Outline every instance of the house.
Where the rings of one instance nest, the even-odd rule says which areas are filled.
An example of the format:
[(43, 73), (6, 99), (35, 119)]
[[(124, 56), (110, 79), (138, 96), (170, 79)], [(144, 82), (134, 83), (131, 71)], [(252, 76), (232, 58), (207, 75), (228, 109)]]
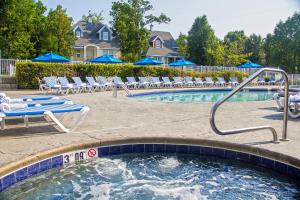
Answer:
[(161, 61), (166, 64), (168, 64), (177, 60), (181, 58), (181, 57), (178, 51), (179, 48), (176, 42), (170, 32), (158, 31), (151, 31), (151, 36), (149, 40), (149, 45), (148, 49), (145, 54), (146, 57), (151, 57)]
[[(113, 55), (117, 58), (121, 56), (119, 39), (113, 36), (112, 31), (110, 27), (102, 23), (96, 24), (91, 23), (87, 21), (81, 20), (73, 25), (73, 29), (74, 33), (77, 38), (74, 48), (74, 53), (72, 57), (73, 61), (83, 62), (89, 59), (98, 57), (104, 55)], [(151, 31), (151, 36), (149, 40), (149, 47), (143, 56), (154, 58), (161, 61), (166, 64), (175, 61), (180, 58), (178, 51), (178, 46), (175, 41), (170, 32), (156, 31)]]
[(72, 61), (80, 61), (82, 62), (92, 58), (95, 58), (100, 56), (110, 54), (108, 55), (113, 55), (120, 58), (120, 45), (118, 39), (113, 36), (112, 31), (107, 25), (101, 23), (95, 24), (85, 21), (81, 20), (73, 25), (73, 29), (74, 33), (77, 38), (74, 48), (74, 54), (72, 57)]

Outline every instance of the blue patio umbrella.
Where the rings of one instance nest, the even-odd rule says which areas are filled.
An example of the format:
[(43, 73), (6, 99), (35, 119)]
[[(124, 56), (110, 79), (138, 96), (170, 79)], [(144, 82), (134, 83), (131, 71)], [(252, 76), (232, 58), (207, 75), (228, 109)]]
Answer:
[(31, 60), (34, 62), (54, 62), (59, 63), (70, 62), (70, 60), (64, 57), (54, 53), (51, 52), (47, 53)]
[(181, 67), (181, 68), (183, 74), (183, 67), (186, 66), (191, 66), (196, 64), (192, 62), (184, 59), (179, 59), (181, 60), (178, 60), (169, 64), (169, 66), (174, 67)]
[(162, 61), (156, 60), (152, 58), (147, 58), (149, 57), (142, 59), (134, 63), (134, 65), (162, 65), (163, 63)]
[(182, 59), (177, 61), (176, 61), (169, 64), (169, 66), (174, 67), (178, 67), (189, 66), (194, 65), (196, 64), (192, 62), (184, 59)]
[(240, 68), (262, 68), (262, 65), (260, 65), (256, 63), (251, 62), (247, 62), (242, 64), (236, 67)]
[(113, 64), (122, 63), (122, 61), (116, 58), (112, 55), (105, 55), (92, 59), (90, 59), (89, 62), (94, 63), (100, 63)]

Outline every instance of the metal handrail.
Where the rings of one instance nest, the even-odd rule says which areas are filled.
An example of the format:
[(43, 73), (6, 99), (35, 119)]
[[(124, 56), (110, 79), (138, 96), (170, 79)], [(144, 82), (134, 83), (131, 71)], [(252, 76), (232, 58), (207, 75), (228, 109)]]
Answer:
[(215, 120), (215, 116), (216, 112), (220, 105), (221, 105), (235, 94), (245, 87), (248, 83), (252, 81), (262, 73), (267, 71), (272, 72), (280, 73), (282, 74), (284, 79), (285, 79), (285, 87), (284, 108), (283, 129), (281, 141), (288, 141), (287, 136), (288, 111), (288, 101), (289, 91), (288, 76), (286, 72), (280, 69), (267, 68), (263, 68), (256, 72), (234, 89), (226, 96), (218, 101), (214, 104), (211, 110), (210, 117), (210, 122), (211, 126), (215, 133), (219, 134), (220, 135), (226, 135), (237, 134), (247, 132), (263, 130), (269, 130), (272, 132), (273, 136), (273, 142), (278, 143), (279, 143), (278, 136), (277, 132), (276, 131), (273, 127), (268, 125), (266, 126), (262, 126), (245, 128), (229, 130), (224, 131), (220, 130), (216, 127)]
[(117, 97), (117, 87), (120, 86), (123, 88), (127, 96), (132, 96), (131, 92), (129, 90), (125, 84), (117, 85), (119, 84), (114, 84), (113, 91), (113, 97)]

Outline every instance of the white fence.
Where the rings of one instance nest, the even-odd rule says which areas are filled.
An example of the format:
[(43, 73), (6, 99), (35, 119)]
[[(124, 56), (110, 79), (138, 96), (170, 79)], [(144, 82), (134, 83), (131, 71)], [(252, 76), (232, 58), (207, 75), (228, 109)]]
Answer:
[(289, 81), (291, 85), (295, 85), (299, 86), (300, 84), (300, 74), (289, 74)]
[(15, 74), (15, 70), (16, 60), (10, 59), (0, 59), (0, 75), (3, 76), (14, 76)]
[[(201, 72), (217, 71), (228, 70), (244, 72), (251, 75), (251, 74), (255, 73), (258, 69), (244, 69), (235, 67), (215, 66), (196, 66), (191, 67), (186, 67), (183, 69), (188, 70), (193, 70)], [(0, 76), (15, 76), (16, 62), (27, 62), (30, 60), (25, 60), (5, 59), (0, 59)], [(300, 74), (289, 74), (289, 78), (291, 86), (292, 85), (300, 85)], [(265, 75), (268, 76), (268, 74)]]
[(0, 59), (0, 76), (15, 76), (16, 68), (16, 63), (19, 62), (28, 62), (31, 60), (24, 60), (8, 59)]
[(243, 72), (248, 74), (252, 74), (256, 72), (259, 69), (251, 68), (246, 69), (244, 68), (231, 67), (219, 66), (195, 66), (191, 67), (186, 67), (185, 69), (189, 70), (193, 70), (201, 72), (218, 71), (228, 70), (233, 71), (238, 71)]

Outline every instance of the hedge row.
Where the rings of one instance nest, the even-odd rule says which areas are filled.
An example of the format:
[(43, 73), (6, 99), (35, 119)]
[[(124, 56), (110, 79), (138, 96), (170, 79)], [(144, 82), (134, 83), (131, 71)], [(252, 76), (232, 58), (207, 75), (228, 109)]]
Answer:
[(107, 77), (118, 76), (125, 80), (127, 76), (132, 76), (136, 77), (143, 76), (157, 76), (161, 77), (166, 76), (170, 77), (179, 76), (186, 76), (199, 77), (203, 78), (207, 76), (210, 76), (214, 78), (221, 76), (225, 78), (228, 82), (229, 77), (237, 77), (241, 81), (247, 74), (235, 71), (221, 71), (202, 73), (194, 71), (183, 71), (179, 69), (165, 67), (149, 66), (145, 66), (141, 67), (130, 64), (115, 64), (111, 65), (99, 64), (68, 64), (46, 63), (20, 62), (16, 66), (16, 76), (17, 80), (18, 88), (23, 89), (33, 89), (38, 88), (38, 79), (48, 76), (65, 76), (69, 78), (73, 76), (79, 76), (83, 78), (89, 76), (103, 76)]

